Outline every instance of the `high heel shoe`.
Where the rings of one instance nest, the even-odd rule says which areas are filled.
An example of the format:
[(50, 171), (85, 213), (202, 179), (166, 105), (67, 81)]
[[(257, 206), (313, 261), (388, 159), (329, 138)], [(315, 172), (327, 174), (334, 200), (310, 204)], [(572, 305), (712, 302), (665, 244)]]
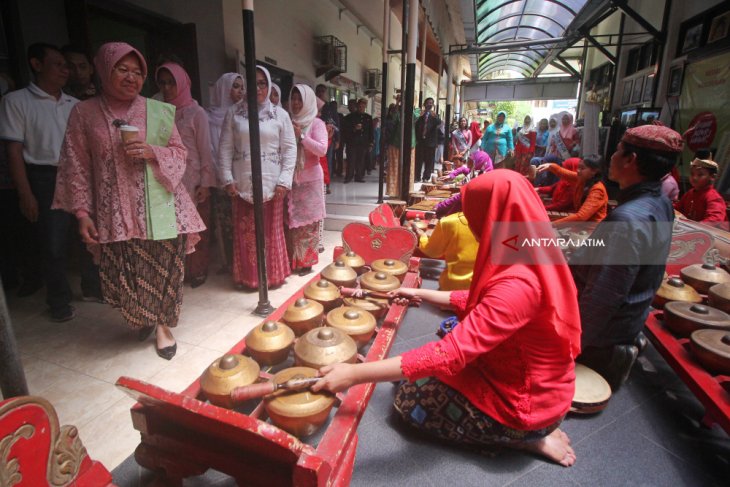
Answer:
[(177, 347), (177, 343), (170, 346), (162, 348), (155, 346), (157, 355), (162, 358), (169, 361), (176, 355)]

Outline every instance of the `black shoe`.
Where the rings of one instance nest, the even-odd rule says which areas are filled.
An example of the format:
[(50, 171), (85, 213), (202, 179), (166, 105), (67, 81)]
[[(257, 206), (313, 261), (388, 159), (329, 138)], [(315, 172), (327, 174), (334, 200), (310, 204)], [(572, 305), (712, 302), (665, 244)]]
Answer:
[(298, 275), (301, 276), (305, 276), (311, 273), (312, 271), (312, 267), (310, 266), (308, 267), (300, 268), (298, 272)]
[(634, 342), (634, 344), (638, 349), (638, 354), (641, 355), (644, 351), (648, 345), (648, 341), (644, 334), (641, 331), (638, 336), (636, 338)]
[(44, 286), (42, 281), (26, 281), (21, 284), (16, 292), (16, 296), (20, 298), (31, 296)]
[(633, 345), (617, 345), (613, 347), (612, 356), (607, 368), (605, 378), (614, 393), (627, 379), (632, 367), (638, 356), (639, 351), (637, 347)]
[(353, 180), (349, 179), (345, 179), (343, 182), (343, 184), (347, 184), (351, 182)]
[(176, 355), (177, 347), (177, 342), (171, 346), (160, 348), (155, 347), (157, 355), (162, 358), (166, 360), (170, 360)]
[(360, 183), (364, 183), (367, 182), (363, 179), (357, 179), (355, 181)]
[(75, 318), (75, 309), (72, 305), (68, 305), (60, 310), (50, 311), (50, 320), (54, 322), (65, 322), (71, 320)]
[(329, 185), (327, 185), (326, 188), (326, 194), (331, 194), (331, 190)]
[(154, 332), (156, 329), (156, 325), (151, 326), (142, 328), (138, 331), (138, 341), (143, 342), (147, 340)]
[(199, 287), (205, 283), (207, 278), (207, 276), (203, 275), (205, 276), (199, 276), (191, 279), (190, 286), (191, 284), (191, 288), (195, 288)]

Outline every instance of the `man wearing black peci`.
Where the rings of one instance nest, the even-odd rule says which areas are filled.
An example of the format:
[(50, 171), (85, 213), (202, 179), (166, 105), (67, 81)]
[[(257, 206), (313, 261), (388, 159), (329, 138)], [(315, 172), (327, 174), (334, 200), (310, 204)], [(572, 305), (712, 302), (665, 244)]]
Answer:
[(365, 112), (367, 105), (367, 99), (360, 99), (357, 104), (358, 110), (345, 117), (345, 126), (347, 145), (346, 149), (347, 155), (347, 164), (346, 175), (344, 183), (349, 183), (354, 177), (356, 182), (365, 182), (364, 178), (366, 166), (367, 158), (373, 146), (373, 130), (372, 117)]
[(430, 97), (424, 101), (424, 110), (420, 117), (415, 121), (416, 147), (416, 162), (415, 179), (417, 182), (421, 174), (421, 170), (423, 167), (423, 174), (421, 180), (425, 182), (430, 180), (434, 168), (435, 154), (438, 143), (438, 129), (441, 122), (437, 115), (433, 113), (434, 103), (434, 99)]

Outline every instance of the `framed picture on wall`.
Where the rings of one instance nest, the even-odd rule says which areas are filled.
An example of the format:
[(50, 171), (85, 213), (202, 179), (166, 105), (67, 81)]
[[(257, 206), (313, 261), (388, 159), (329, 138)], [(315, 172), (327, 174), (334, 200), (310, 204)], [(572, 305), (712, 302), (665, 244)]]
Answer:
[(634, 80), (626, 80), (624, 82), (622, 96), (622, 105), (628, 105), (631, 101), (631, 97)]
[(644, 87), (642, 99), (643, 102), (651, 102), (654, 92), (654, 87), (655, 75), (651, 74), (646, 76), (644, 83)]
[(642, 99), (644, 79), (644, 77), (640, 77), (635, 79), (632, 92), (631, 99), (631, 103), (640, 103)]
[(679, 96), (681, 92), (682, 80), (684, 65), (673, 66), (670, 70), (667, 91), (667, 96)]
[(685, 34), (682, 45), (682, 53), (686, 53), (699, 47), (701, 42), (703, 31), (704, 26), (701, 22), (697, 24), (689, 27), (688, 27)]
[(709, 31), (707, 43), (713, 43), (721, 40), (727, 37), (730, 30), (730, 11), (718, 16), (713, 19)]

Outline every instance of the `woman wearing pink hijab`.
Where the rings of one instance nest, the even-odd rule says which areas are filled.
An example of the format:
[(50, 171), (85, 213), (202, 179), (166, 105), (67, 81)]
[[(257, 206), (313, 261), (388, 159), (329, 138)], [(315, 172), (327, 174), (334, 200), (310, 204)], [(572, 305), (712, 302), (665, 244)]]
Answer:
[(303, 276), (311, 272), (312, 266), (318, 263), (318, 248), (320, 241), (320, 223), (325, 218), (324, 189), (324, 175), (319, 161), (321, 157), (326, 155), (328, 144), (328, 137), (326, 125), (318, 116), (317, 97), (311, 87), (303, 84), (296, 84), (291, 90), (289, 100), (291, 117), (297, 143), (297, 159), (293, 179), (292, 189), (288, 196), (288, 247), (291, 260), (292, 270)]
[(580, 135), (577, 130), (573, 125), (573, 116), (568, 112), (563, 111), (561, 116), (559, 129), (555, 135), (550, 138), (550, 146), (548, 149), (548, 154), (555, 154), (563, 160), (573, 157), (573, 153), (580, 141)]
[[(101, 46), (93, 62), (102, 83), (101, 95), (76, 104), (70, 116), (60, 159), (54, 206), (74, 214), (78, 219), (80, 236), (100, 262), (100, 275), (103, 294), (107, 302), (120, 310), (128, 324), (139, 331), (139, 340), (144, 340), (156, 329), (156, 347), (158, 356), (170, 360), (178, 348), (170, 329), (177, 325), (181, 306), (185, 254), (192, 251), (205, 227), (182, 181), (185, 170), (186, 151), (174, 123), (174, 106), (139, 96), (147, 71), (145, 60), (138, 50), (125, 43), (114, 42)], [(137, 132), (123, 142), (122, 129), (128, 134), (135, 127)]]
[[(175, 105), (175, 124), (187, 150), (186, 167), (182, 181), (206, 226), (210, 228), (211, 214), (210, 188), (216, 187), (216, 171), (212, 156), (208, 118), (205, 111), (193, 98), (191, 92), (191, 82), (187, 73), (178, 63), (166, 62), (156, 69), (156, 81), (165, 102)], [(209, 263), (209, 230), (207, 229), (199, 234), (201, 238), (194, 252), (186, 257), (185, 279), (194, 289), (206, 282)]]

